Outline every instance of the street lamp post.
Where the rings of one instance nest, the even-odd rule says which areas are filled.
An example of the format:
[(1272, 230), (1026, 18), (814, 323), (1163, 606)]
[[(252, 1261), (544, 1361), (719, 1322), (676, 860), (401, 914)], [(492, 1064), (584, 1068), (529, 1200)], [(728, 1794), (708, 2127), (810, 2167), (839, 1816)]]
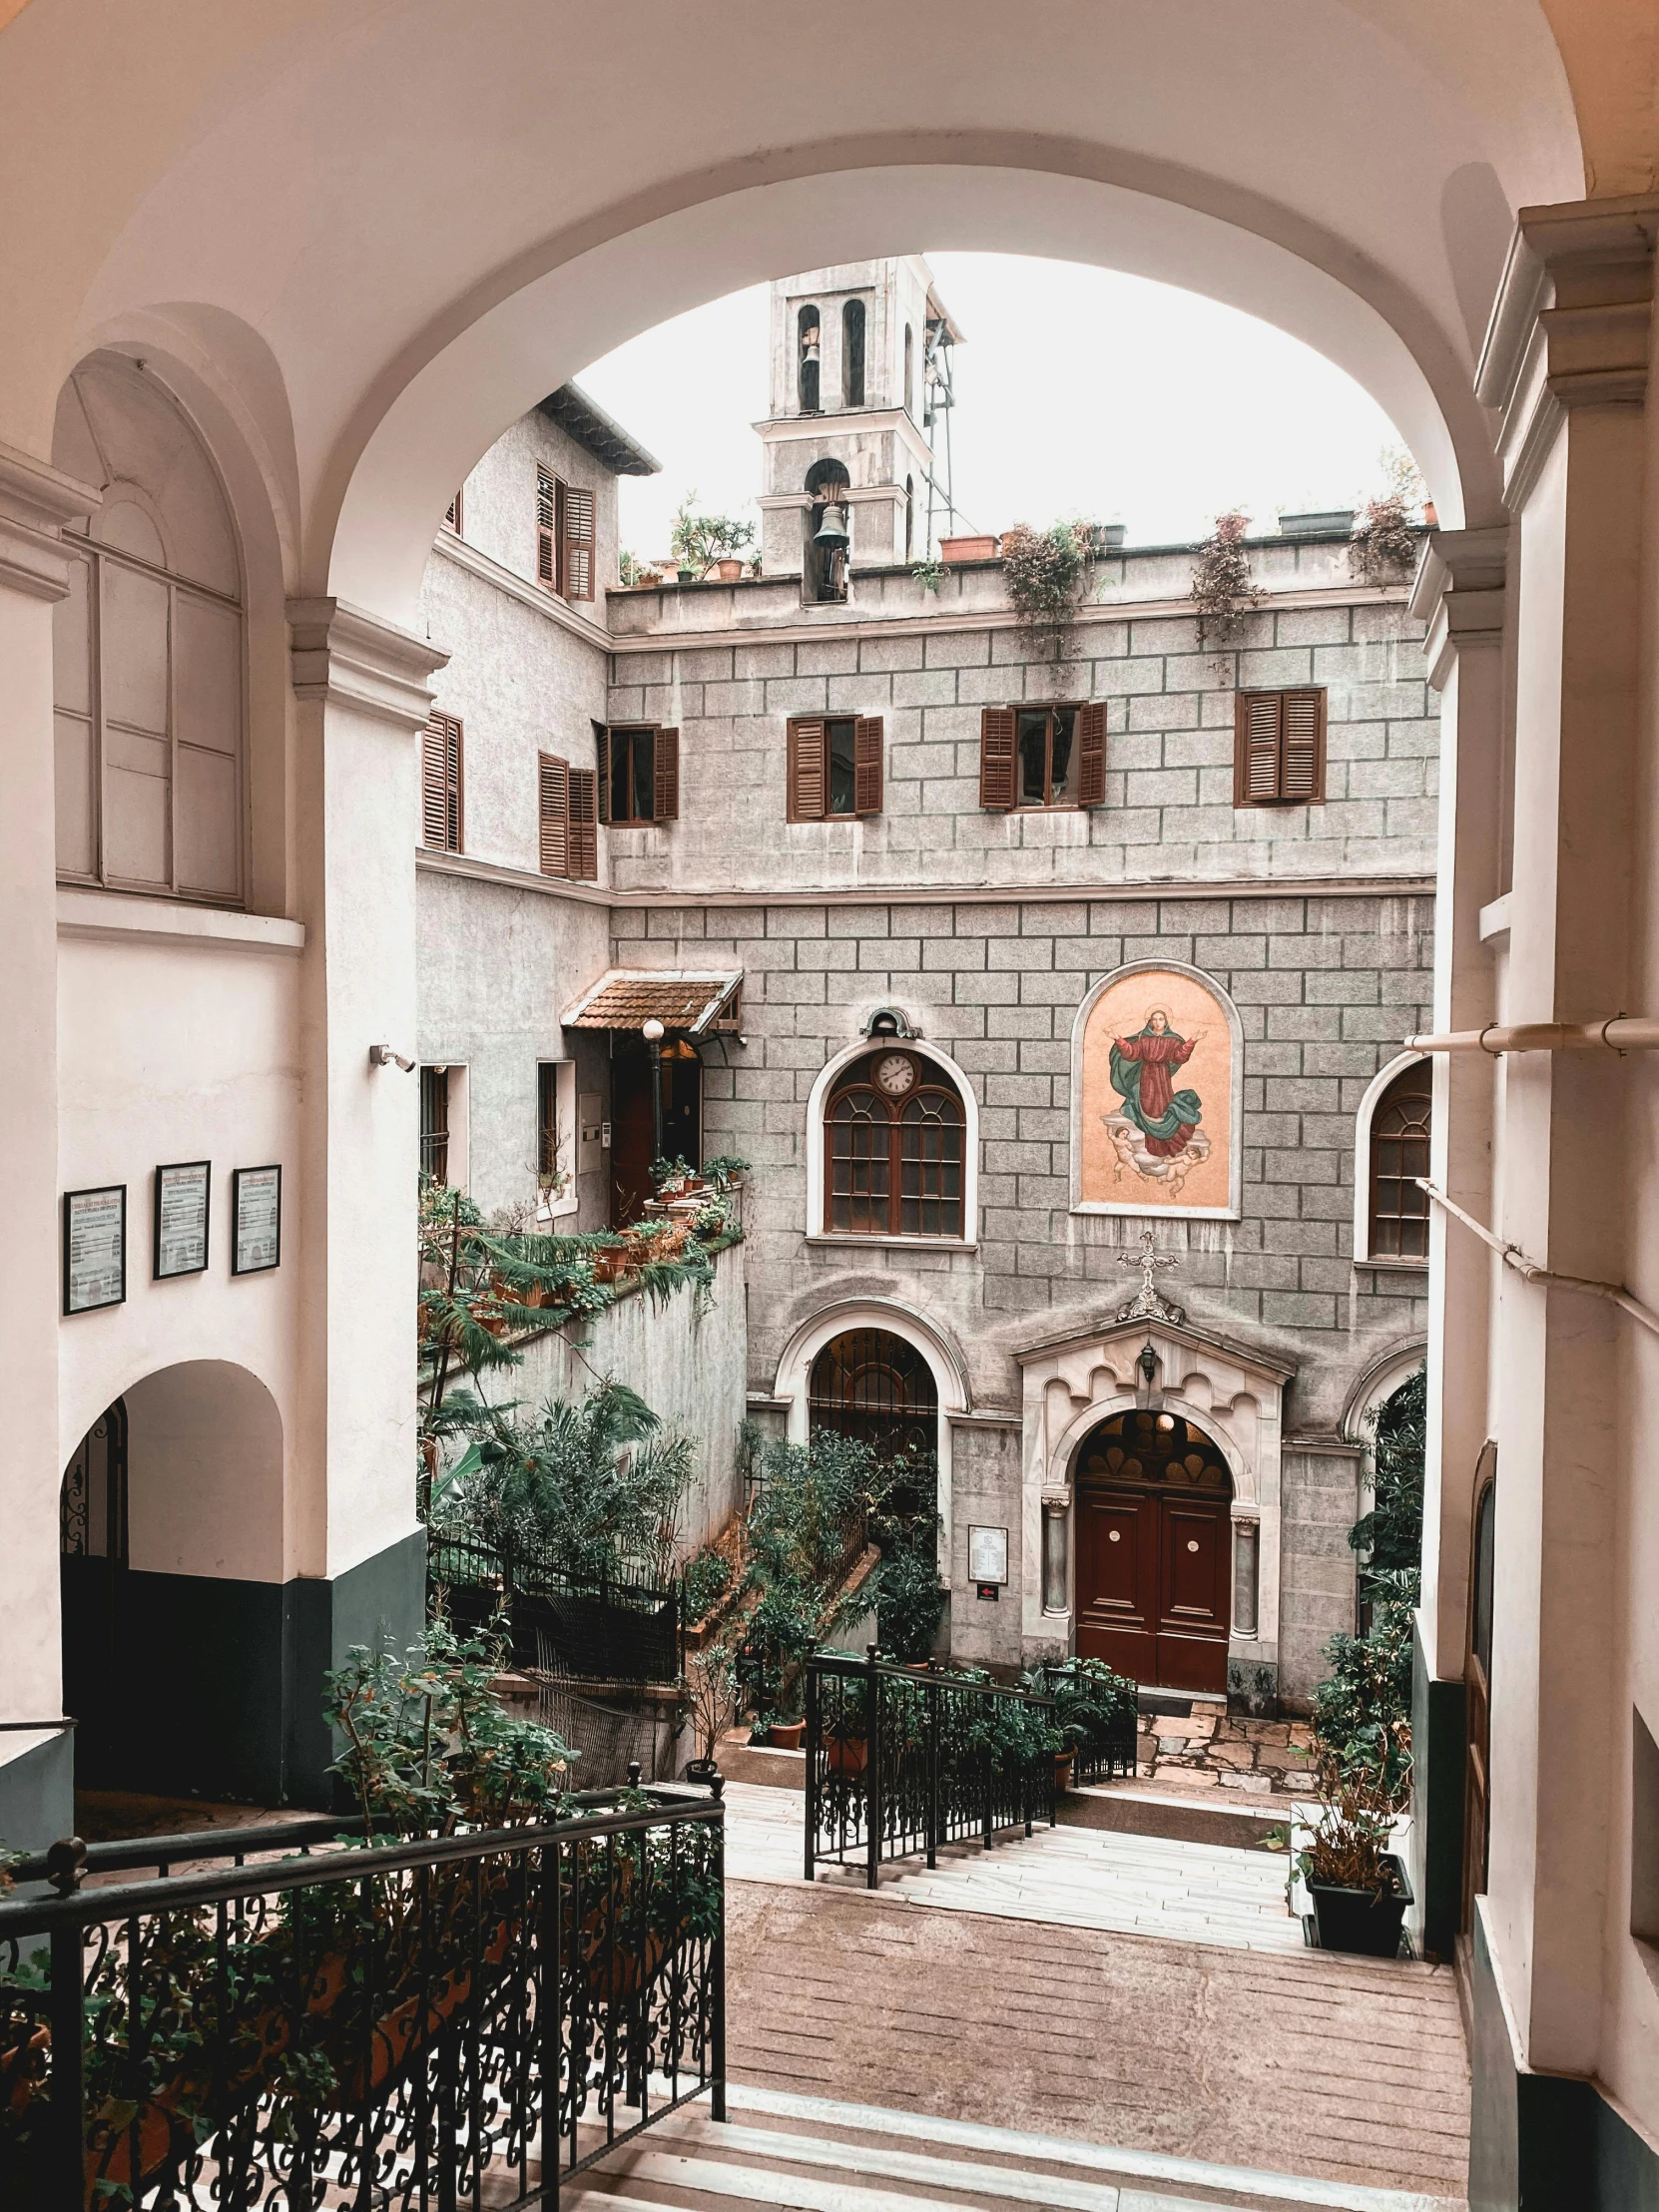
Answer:
[(654, 1017), (645, 1021), (642, 1032), (649, 1048), (651, 1063), (654, 1141), (654, 1161), (660, 1161), (664, 1156), (664, 1117), (662, 1091), (662, 1041), (665, 1033), (663, 1023)]

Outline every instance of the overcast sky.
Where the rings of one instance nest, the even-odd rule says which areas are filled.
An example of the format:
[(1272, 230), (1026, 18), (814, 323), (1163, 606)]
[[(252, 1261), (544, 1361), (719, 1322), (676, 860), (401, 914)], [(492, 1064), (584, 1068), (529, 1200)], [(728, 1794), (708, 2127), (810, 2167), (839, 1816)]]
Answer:
[[(985, 254), (930, 255), (938, 289), (966, 336), (955, 352), (954, 481), (958, 510), (979, 531), (1075, 516), (1126, 523), (1131, 543), (1184, 542), (1204, 535), (1218, 511), (1240, 505), (1266, 530), (1281, 510), (1352, 506), (1383, 489), (1379, 454), (1401, 441), (1386, 415), (1348, 375), (1296, 339), (1240, 311), (1148, 279), (1058, 262)], [(673, 511), (693, 487), (701, 509), (757, 518), (762, 448), (751, 426), (768, 408), (768, 288), (760, 285), (664, 323), (591, 365), (577, 380), (665, 464), (658, 477), (621, 479), (623, 544), (645, 558), (666, 554)]]

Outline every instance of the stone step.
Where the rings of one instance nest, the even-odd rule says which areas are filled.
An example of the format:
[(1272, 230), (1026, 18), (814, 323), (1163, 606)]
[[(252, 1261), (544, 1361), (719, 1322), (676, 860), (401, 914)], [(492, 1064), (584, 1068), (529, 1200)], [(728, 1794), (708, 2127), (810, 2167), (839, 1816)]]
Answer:
[(733, 2084), (728, 2091), (728, 2121), (717, 2124), (700, 2103), (671, 2115), (564, 2187), (560, 2201), (610, 2212), (1467, 2212), (1462, 2200), (1256, 2170), (882, 2108)]
[(1289, 1826), (1289, 1798), (1267, 1799), (1248, 1807), (1204, 1801), (1126, 1781), (1122, 1783), (1083, 1786), (1061, 1794), (1055, 1808), (1061, 1825), (1249, 1849), (1260, 1847), (1270, 1835)]

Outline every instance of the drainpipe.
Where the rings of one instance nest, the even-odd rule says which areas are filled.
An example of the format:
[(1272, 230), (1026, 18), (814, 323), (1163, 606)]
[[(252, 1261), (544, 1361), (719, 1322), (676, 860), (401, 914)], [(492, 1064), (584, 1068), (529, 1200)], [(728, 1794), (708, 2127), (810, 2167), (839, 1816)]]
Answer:
[(1614, 1304), (1654, 1334), (1659, 1335), (1659, 1317), (1621, 1285), (1573, 1276), (1546, 1269), (1529, 1260), (1517, 1246), (1507, 1243), (1452, 1201), (1432, 1183), (1422, 1177), (1413, 1179), (1432, 1201), (1499, 1255), (1505, 1265), (1529, 1282), (1540, 1282), (1594, 1296)]
[(1578, 1025), (1555, 1023), (1489, 1024), (1481, 1029), (1417, 1035), (1404, 1039), (1405, 1048), (1425, 1053), (1481, 1050), (1493, 1056), (1514, 1052), (1561, 1051), (1606, 1048), (1622, 1054), (1631, 1050), (1659, 1048), (1659, 1018), (1620, 1015), (1602, 1022)]

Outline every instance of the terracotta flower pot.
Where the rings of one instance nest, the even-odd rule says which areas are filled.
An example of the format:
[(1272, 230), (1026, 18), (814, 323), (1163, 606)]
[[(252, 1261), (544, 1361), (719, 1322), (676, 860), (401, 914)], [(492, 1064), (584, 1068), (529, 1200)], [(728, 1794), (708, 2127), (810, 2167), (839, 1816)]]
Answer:
[(993, 535), (945, 537), (940, 541), (939, 554), (945, 564), (992, 560), (996, 558), (999, 540)]
[(1070, 1789), (1075, 1754), (1071, 1752), (1054, 1754), (1055, 1782), (1057, 1789), (1066, 1790)]
[(867, 1742), (863, 1739), (832, 1739), (826, 1746), (827, 1767), (830, 1773), (842, 1776), (851, 1776), (861, 1773), (867, 1764)]
[(803, 1720), (795, 1722), (774, 1722), (768, 1730), (768, 1744), (770, 1748), (794, 1750), (801, 1748), (807, 1723)]
[(725, 583), (733, 583), (741, 579), (744, 565), (741, 559), (731, 558), (722, 558), (717, 564), (719, 579)]

